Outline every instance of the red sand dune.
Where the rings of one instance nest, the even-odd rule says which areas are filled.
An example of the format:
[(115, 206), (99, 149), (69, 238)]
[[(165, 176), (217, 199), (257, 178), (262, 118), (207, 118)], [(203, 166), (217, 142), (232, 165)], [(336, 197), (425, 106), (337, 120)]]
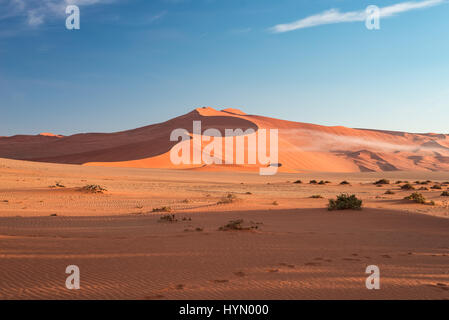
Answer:
[[(192, 125), (195, 120), (201, 121), (203, 131), (210, 128), (216, 128), (224, 135), (224, 129), (279, 129), (279, 155), (280, 171), (298, 172), (303, 171), (317, 171), (338, 172), (418, 170), (449, 171), (449, 135), (431, 133), (419, 134), (400, 132), (323, 126), (289, 121), (247, 114), (237, 109), (228, 108), (221, 111), (208, 107), (204, 107), (165, 122), (131, 130), (113, 133), (90, 133), (65, 136), (43, 133), (36, 136), (20, 135), (9, 137), (0, 137), (0, 157), (13, 159), (45, 162), (79, 164), (101, 166), (190, 169), (201, 170), (255, 170), (261, 165), (208, 165), (202, 164), (178, 166), (170, 162), (170, 151), (178, 142), (170, 142), (170, 133), (177, 128), (185, 128), (192, 136)], [(202, 149), (210, 143), (203, 142)], [(245, 155), (249, 151), (245, 143)]]

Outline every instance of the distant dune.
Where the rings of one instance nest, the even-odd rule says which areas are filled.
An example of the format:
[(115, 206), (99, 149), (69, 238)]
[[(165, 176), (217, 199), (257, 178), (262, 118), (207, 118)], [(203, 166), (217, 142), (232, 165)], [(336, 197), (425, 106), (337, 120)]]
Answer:
[[(421, 171), (449, 171), (449, 135), (430, 133), (425, 134), (363, 129), (355, 129), (338, 126), (332, 127), (282, 120), (254, 115), (248, 115), (240, 110), (231, 108), (220, 111), (209, 107), (195, 109), (189, 113), (165, 122), (125, 131), (113, 133), (90, 133), (67, 136), (44, 133), (35, 136), (29, 135), (19, 135), (8, 137), (0, 137), (0, 158), (56, 163), (77, 164), (93, 166), (190, 169), (211, 171), (230, 170), (255, 170), (261, 165), (213, 165), (197, 164), (177, 166), (170, 162), (170, 151), (178, 142), (169, 140), (173, 129), (184, 128), (192, 135), (192, 121), (201, 121), (203, 131), (210, 128), (219, 129), (223, 136), (225, 129), (240, 129), (244, 130), (279, 129), (279, 171), (290, 172), (318, 171), (335, 172)], [(249, 151), (245, 143), (245, 155)], [(203, 142), (203, 148), (210, 142)], [(217, 156), (224, 158), (225, 154)], [(224, 137), (221, 143), (225, 144)]]

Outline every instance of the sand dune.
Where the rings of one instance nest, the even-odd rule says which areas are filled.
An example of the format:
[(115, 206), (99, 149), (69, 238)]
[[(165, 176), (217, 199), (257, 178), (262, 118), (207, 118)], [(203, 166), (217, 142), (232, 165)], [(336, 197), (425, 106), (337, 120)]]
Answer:
[[(0, 138), (0, 157), (23, 160), (58, 163), (81, 164), (97, 166), (135, 167), (148, 168), (175, 168), (179, 169), (198, 168), (212, 169), (203, 163), (179, 166), (173, 165), (170, 160), (170, 150), (178, 143), (170, 140), (170, 133), (177, 128), (185, 128), (191, 135), (193, 121), (201, 121), (203, 131), (212, 128), (219, 129), (223, 137), (225, 129), (239, 129), (246, 130), (279, 129), (279, 161), (282, 165), (278, 171), (291, 172), (318, 171), (341, 172), (416, 171), (449, 171), (449, 135), (439, 134), (420, 134), (339, 127), (330, 127), (289, 121), (247, 114), (237, 109), (229, 108), (221, 111), (208, 107), (196, 109), (187, 114), (165, 122), (131, 130), (113, 133), (96, 133), (78, 134), (67, 137), (46, 133), (35, 136), (17, 136)], [(214, 170), (227, 170), (229, 166), (214, 165)], [(253, 166), (238, 166), (251, 171)], [(207, 146), (209, 142), (203, 142), (202, 151)], [(248, 154), (247, 143), (244, 152)], [(216, 155), (222, 158), (224, 164), (224, 155)], [(221, 143), (225, 144), (224, 137)]]

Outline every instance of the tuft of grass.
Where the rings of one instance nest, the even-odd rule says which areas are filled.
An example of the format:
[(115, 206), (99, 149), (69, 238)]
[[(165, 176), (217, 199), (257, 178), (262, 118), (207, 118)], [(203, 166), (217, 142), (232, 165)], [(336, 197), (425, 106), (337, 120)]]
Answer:
[(164, 215), (160, 217), (159, 222), (167, 222), (171, 223), (176, 222), (178, 221), (175, 216), (174, 214), (166, 214), (168, 215)]
[(324, 198), (320, 195), (312, 195), (310, 198), (317, 199), (319, 199)]
[(441, 195), (442, 196), (449, 196), (449, 191), (443, 191)]
[(426, 199), (425, 198), (421, 193), (415, 192), (408, 196), (403, 199), (414, 201), (413, 202), (421, 204), (425, 204), (426, 203)]
[(387, 190), (385, 193), (385, 194), (390, 195), (392, 195), (396, 193), (390, 190)]
[(426, 187), (421, 187), (417, 190), (423, 191), (427, 191), (430, 190)]
[(250, 195), (252, 195), (252, 192), (248, 192), (250, 191), (246, 192), (245, 194)]
[(302, 181), (301, 180), (297, 180), (293, 183), (298, 184), (302, 184)]
[(336, 200), (332, 199), (329, 200), (328, 209), (329, 210), (331, 211), (336, 210), (345, 210), (349, 209), (356, 210), (360, 210), (362, 206), (362, 200), (359, 199), (354, 195), (349, 196), (349, 194), (341, 194), (339, 195), (338, 195)]
[(153, 212), (155, 213), (160, 212), (171, 212), (172, 210), (171, 208), (167, 206), (162, 206), (164, 207), (157, 208), (153, 208), (152, 211)]
[(341, 182), (340, 181), (340, 185), (347, 185), (351, 184), (347, 181), (345, 180)]
[(86, 192), (93, 193), (102, 193), (106, 191), (107, 191), (107, 189), (99, 185), (95, 185), (91, 184), (92, 185), (86, 185), (81, 188), (81, 190)]
[(403, 190), (412, 190), (416, 189), (409, 183), (407, 183), (401, 186), (402, 191)]
[(381, 179), (373, 183), (376, 185), (383, 185), (390, 184), (390, 181), (386, 179)]
[(274, 202), (271, 204), (276, 206), (280, 204), (276, 201), (272, 201)]
[(218, 200), (217, 204), (227, 204), (235, 202), (237, 199), (236, 195), (229, 193), (219, 201)]
[(441, 185), (437, 184), (434, 185), (430, 188), (432, 189), (441, 190), (442, 189)]
[(185, 204), (190, 203), (190, 200), (189, 199), (185, 199), (181, 201), (183, 202), (181, 203), (187, 203)]

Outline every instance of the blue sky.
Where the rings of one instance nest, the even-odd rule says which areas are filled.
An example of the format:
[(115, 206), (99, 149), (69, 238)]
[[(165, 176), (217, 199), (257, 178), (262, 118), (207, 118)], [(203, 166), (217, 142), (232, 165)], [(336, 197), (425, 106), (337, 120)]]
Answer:
[[(48, 131), (61, 134), (84, 132), (109, 132), (129, 129), (167, 120), (201, 106), (240, 108), (248, 113), (317, 124), (421, 132), (449, 132), (449, 4), (444, 0), (419, 0), (411, 2), (436, 1), (419, 9), (400, 8), (394, 15), (381, 17), (381, 30), (368, 30), (362, 21), (323, 24), (307, 27), (308, 21), (320, 22), (330, 9), (338, 9), (337, 19), (344, 20), (347, 12), (361, 12), (369, 5), (390, 8), (405, 1), (369, 0), (309, 0), (71, 0), (79, 5), (81, 13), (81, 30), (65, 29), (65, 0), (0, 0), (0, 135), (35, 134)], [(303, 27), (286, 32), (276, 32), (276, 25), (288, 25), (300, 19)]]

